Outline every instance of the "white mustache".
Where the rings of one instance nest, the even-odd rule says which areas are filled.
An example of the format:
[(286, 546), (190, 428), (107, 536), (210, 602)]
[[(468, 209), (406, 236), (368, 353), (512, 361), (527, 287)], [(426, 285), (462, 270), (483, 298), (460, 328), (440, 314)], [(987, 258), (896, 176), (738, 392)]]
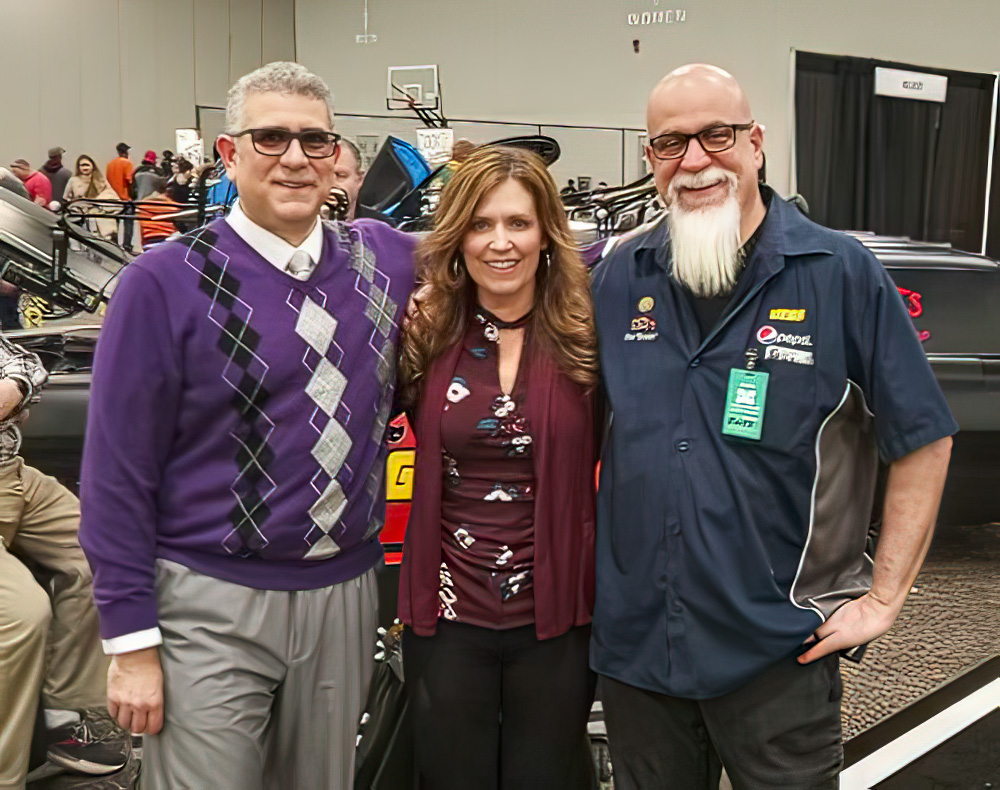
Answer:
[(675, 195), (678, 189), (700, 189), (724, 181), (728, 182), (731, 188), (736, 186), (736, 175), (716, 166), (712, 166), (696, 173), (677, 173), (670, 182), (669, 191)]

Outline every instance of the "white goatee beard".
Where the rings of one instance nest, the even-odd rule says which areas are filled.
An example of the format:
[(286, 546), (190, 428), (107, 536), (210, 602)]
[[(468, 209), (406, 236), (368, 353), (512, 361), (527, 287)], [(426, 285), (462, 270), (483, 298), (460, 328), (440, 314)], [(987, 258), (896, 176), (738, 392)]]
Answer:
[[(716, 172), (703, 171), (686, 183), (677, 184), (677, 176), (668, 189), (667, 201), (669, 212), (667, 217), (672, 251), (672, 276), (696, 296), (703, 298), (721, 296), (732, 293), (744, 264), (739, 253), (741, 217), (734, 175), (712, 168)], [(731, 187), (728, 195), (721, 204), (693, 210), (682, 207), (677, 197), (676, 186), (696, 186), (713, 183), (715, 174), (722, 174), (730, 183)]]

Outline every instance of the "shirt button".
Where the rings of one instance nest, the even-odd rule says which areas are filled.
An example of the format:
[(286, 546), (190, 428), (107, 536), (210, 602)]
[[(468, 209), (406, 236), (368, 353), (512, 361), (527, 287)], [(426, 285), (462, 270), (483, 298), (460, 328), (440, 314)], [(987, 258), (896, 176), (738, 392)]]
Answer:
[(697, 368), (700, 364), (700, 358), (694, 358), (690, 363), (690, 367), (693, 368)]
[(690, 441), (681, 439), (683, 440), (678, 440), (675, 444), (676, 449), (680, 452), (687, 452), (690, 448)]

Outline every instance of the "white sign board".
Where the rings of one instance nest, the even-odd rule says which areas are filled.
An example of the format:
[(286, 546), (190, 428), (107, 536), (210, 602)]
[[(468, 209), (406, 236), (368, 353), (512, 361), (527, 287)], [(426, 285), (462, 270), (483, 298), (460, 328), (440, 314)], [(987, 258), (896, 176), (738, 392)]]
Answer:
[(877, 67), (875, 71), (875, 93), (879, 95), (943, 103), (946, 99), (948, 78), (944, 76)]
[(204, 143), (195, 129), (175, 129), (176, 152), (179, 157), (186, 159), (196, 166), (200, 166), (204, 160)]
[(454, 141), (454, 130), (449, 128), (421, 128), (416, 130), (417, 138), (417, 149), (425, 159), (432, 167), (447, 163), (451, 158)]

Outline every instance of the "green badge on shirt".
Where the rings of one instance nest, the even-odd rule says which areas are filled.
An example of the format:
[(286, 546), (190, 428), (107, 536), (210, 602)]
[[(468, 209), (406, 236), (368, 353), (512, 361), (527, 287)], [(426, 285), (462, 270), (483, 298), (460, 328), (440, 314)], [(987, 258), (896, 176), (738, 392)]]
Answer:
[(769, 374), (761, 371), (736, 369), (730, 370), (730, 375), (722, 430), (723, 434), (746, 439), (759, 440), (761, 436)]

